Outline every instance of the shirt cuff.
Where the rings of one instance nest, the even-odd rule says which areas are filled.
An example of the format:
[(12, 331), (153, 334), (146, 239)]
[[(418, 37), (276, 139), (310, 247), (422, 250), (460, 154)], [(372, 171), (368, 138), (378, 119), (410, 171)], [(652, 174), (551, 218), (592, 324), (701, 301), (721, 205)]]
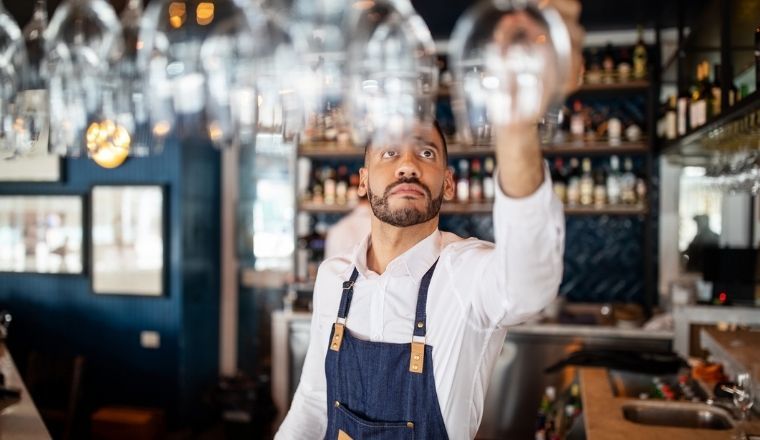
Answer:
[(544, 160), (543, 167), (544, 177), (541, 185), (530, 195), (518, 198), (511, 197), (505, 194), (501, 188), (498, 167), (494, 172), (495, 195), (494, 210), (495, 222), (513, 225), (528, 225), (538, 222), (545, 221), (546, 214), (556, 211), (562, 212), (562, 204), (555, 195), (548, 165)]

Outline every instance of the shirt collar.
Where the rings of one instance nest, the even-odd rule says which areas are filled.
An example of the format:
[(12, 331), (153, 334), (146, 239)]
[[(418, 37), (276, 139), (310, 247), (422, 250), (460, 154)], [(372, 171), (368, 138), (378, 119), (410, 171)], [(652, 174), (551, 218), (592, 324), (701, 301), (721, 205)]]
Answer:
[[(396, 273), (401, 270), (416, 280), (420, 280), (439, 257), (441, 248), (441, 233), (437, 228), (435, 231), (389, 263), (385, 272)], [(362, 277), (367, 278), (369, 273), (367, 266), (367, 254), (370, 244), (371, 233), (356, 246), (352, 258), (352, 263), (347, 270), (345, 276), (349, 277), (355, 266)]]

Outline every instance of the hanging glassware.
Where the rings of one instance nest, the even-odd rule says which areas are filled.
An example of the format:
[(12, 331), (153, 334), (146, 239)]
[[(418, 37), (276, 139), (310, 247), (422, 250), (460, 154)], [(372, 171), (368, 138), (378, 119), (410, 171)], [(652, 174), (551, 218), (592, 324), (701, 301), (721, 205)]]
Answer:
[(115, 12), (105, 0), (67, 0), (58, 7), (45, 34), (47, 67), (49, 73), (50, 151), (65, 156), (81, 156), (83, 144), (90, 148), (96, 125), (108, 124), (107, 115), (103, 114), (104, 92), (108, 90), (109, 59), (114, 50), (121, 46), (121, 27)]
[(354, 140), (359, 146), (377, 136), (398, 138), (405, 136), (422, 124), (431, 124), (435, 118), (434, 107), (437, 92), (438, 70), (434, 43), (429, 30), (422, 19), (416, 13), (408, 0), (377, 0), (366, 2), (356, 2), (352, 5), (351, 36), (348, 55), (350, 116)]
[(23, 67), (20, 80), (20, 86), (15, 105), (14, 130), (16, 155), (29, 156), (47, 153), (49, 136), (49, 123), (47, 82), (47, 76), (44, 64), (45, 50), (44, 33), (47, 27), (48, 21), (47, 9), (45, 0), (36, 0), (31, 21), (23, 28), (23, 34), (27, 56), (27, 62)]
[(155, 141), (151, 137), (142, 71), (138, 67), (137, 55), (142, 44), (139, 38), (142, 9), (141, 0), (129, 0), (120, 17), (123, 44), (114, 47), (109, 59), (111, 74), (104, 90), (103, 119), (99, 124), (91, 124), (88, 128), (88, 150), (95, 161), (102, 166), (110, 168), (122, 163), (129, 156), (147, 156), (161, 151), (163, 144)]
[(289, 19), (287, 28), (291, 36), (298, 56), (295, 71), (298, 79), (294, 83), (302, 103), (304, 122), (303, 140), (307, 142), (337, 142), (344, 147), (350, 144), (350, 131), (346, 118), (344, 97), (346, 86), (346, 57), (348, 28), (347, 15), (352, 3), (344, 0), (287, 0), (279, 3), (283, 13)]
[(7, 159), (13, 157), (16, 153), (15, 142), (13, 130), (14, 104), (18, 90), (18, 80), (21, 67), (26, 63), (26, 57), (23, 37), (19, 27), (0, 1), (0, 159)]
[(217, 24), (203, 44), (201, 52), (207, 87), (207, 135), (217, 147), (253, 145), (257, 134), (263, 132), (283, 135), (287, 138), (293, 137), (298, 128), (298, 117), (294, 115), (298, 107), (297, 97), (293, 86), (297, 81), (293, 74), (291, 67), (295, 56), (290, 39), (276, 17), (252, 3), (240, 6), (240, 12)]
[(563, 95), (563, 88), (570, 70), (571, 48), (568, 32), (560, 16), (554, 9), (538, 5), (535, 0), (486, 0), (465, 11), (456, 24), (450, 40), (450, 57), (455, 78), (455, 86), (452, 104), (462, 140), (474, 144), (489, 144), (495, 128), (513, 124), (536, 123), (548, 112), (556, 118)]

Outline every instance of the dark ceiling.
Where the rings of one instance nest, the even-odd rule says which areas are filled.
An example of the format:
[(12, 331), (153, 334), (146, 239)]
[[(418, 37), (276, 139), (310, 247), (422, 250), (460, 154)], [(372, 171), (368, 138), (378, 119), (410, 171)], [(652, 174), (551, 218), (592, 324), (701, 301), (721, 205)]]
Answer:
[[(582, 24), (589, 30), (610, 30), (635, 29), (638, 24), (653, 28), (659, 20), (661, 27), (673, 27), (677, 25), (677, 6), (679, 0), (629, 0), (622, 1), (608, 0), (583, 0)], [(467, 7), (475, 3), (475, 0), (411, 0), (414, 6), (427, 23), (436, 39), (447, 39), (457, 19)], [(31, 18), (34, 0), (5, 0), (5, 6), (22, 27)], [(711, 0), (680, 0), (683, 4), (687, 6), (687, 23)], [(120, 11), (126, 3), (126, 0), (110, 0), (116, 10)], [(48, 0), (48, 7), (51, 14), (62, 0)]]

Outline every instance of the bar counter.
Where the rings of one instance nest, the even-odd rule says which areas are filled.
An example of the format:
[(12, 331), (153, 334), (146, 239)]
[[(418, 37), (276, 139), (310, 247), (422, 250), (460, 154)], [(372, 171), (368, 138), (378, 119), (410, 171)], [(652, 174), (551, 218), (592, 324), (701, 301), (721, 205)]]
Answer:
[(21, 396), (19, 401), (0, 410), (0, 440), (42, 440), (51, 438), (29, 393), (20, 376), (10, 353), (4, 343), (0, 342), (0, 370), (5, 378), (5, 387), (21, 389)]

